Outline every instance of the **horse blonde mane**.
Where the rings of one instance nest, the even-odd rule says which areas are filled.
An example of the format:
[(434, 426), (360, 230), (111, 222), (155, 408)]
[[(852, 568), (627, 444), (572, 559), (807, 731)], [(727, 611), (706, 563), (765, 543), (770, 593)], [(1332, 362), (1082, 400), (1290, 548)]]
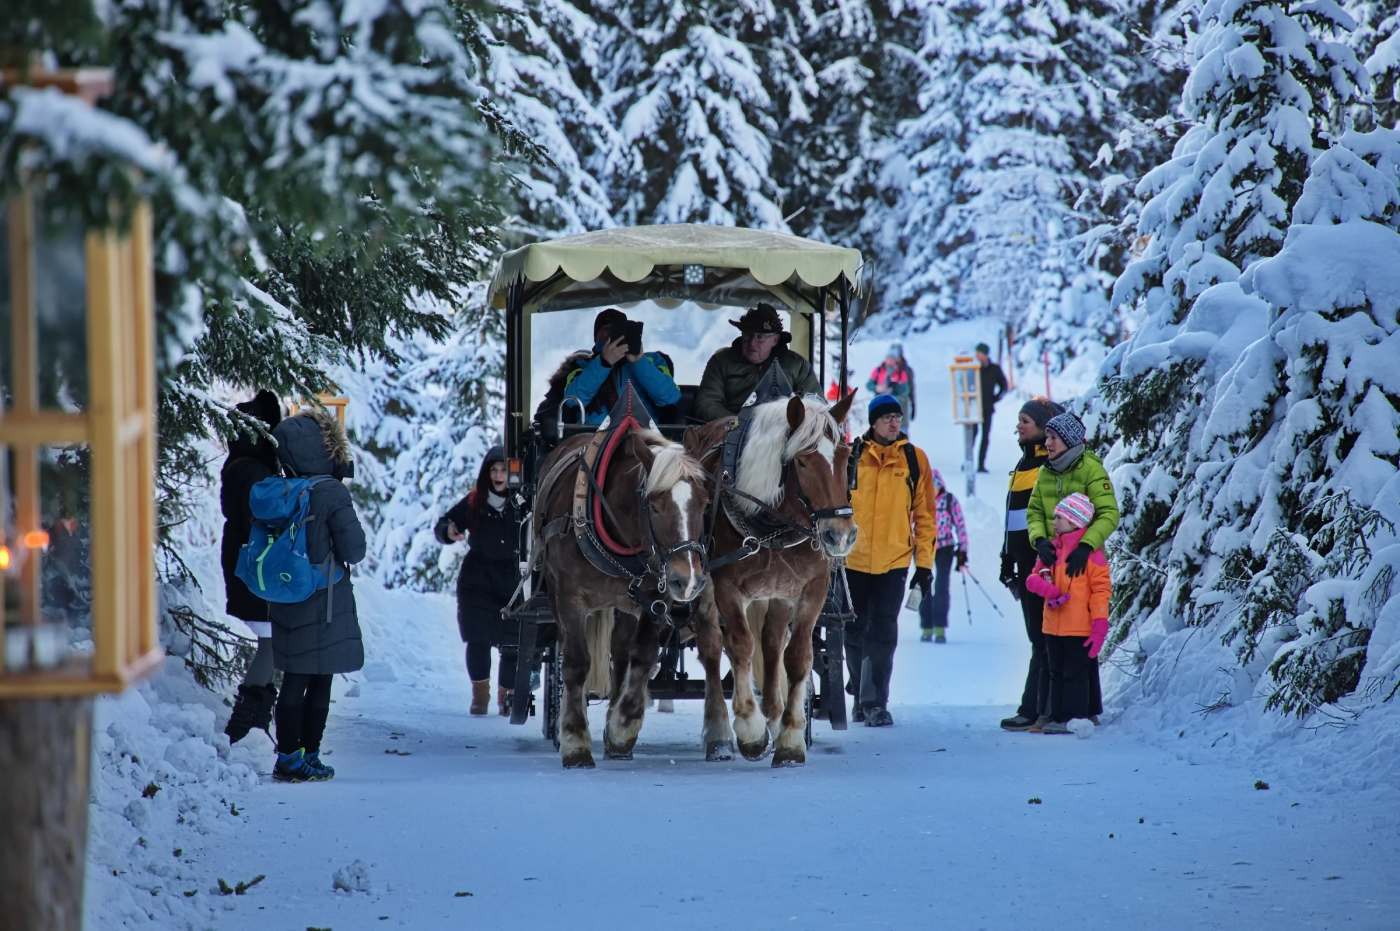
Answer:
[(668, 491), (681, 481), (691, 481), (703, 484), (707, 477), (699, 462), (689, 455), (681, 444), (672, 442), (653, 430), (640, 430), (638, 436), (646, 443), (654, 458), (647, 476), (645, 491), (647, 495)]
[[(829, 413), (827, 404), (814, 394), (802, 398), (806, 415), (796, 431), (790, 435), (787, 414), (789, 399), (780, 399), (754, 407), (749, 431), (740, 455), (735, 485), (741, 491), (771, 506), (782, 498), (783, 465), (803, 452), (815, 450), (830, 464), (840, 437), (838, 424)], [(752, 512), (756, 507), (748, 501), (733, 502), (743, 511)]]

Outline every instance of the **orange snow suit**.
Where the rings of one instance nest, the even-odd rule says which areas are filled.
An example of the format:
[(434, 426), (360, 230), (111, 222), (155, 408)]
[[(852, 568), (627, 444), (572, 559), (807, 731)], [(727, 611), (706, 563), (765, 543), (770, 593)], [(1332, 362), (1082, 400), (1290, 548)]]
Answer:
[[(1026, 585), (1027, 589), (1048, 599), (1043, 612), (1042, 633), (1055, 636), (1089, 636), (1093, 619), (1107, 619), (1111, 592), (1111, 578), (1105, 555), (1101, 549), (1094, 550), (1082, 574), (1074, 578), (1069, 577), (1065, 561), (1085, 534), (1082, 529), (1053, 538), (1057, 560), (1048, 580), (1041, 573), (1047, 569), (1038, 558)], [(1056, 609), (1048, 603), (1052, 587), (1069, 595), (1068, 601)]]

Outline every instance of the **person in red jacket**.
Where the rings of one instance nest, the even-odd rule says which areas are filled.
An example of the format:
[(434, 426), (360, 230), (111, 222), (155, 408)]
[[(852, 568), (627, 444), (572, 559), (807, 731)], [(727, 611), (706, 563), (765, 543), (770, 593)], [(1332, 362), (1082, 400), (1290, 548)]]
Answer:
[(1094, 516), (1094, 506), (1086, 495), (1076, 492), (1064, 497), (1055, 508), (1053, 527), (1055, 534), (1053, 544), (1057, 558), (1052, 568), (1037, 560), (1025, 584), (1028, 590), (1044, 598), (1043, 625), (1049, 664), (1049, 721), (1039, 727), (1042, 734), (1067, 734), (1070, 719), (1091, 717), (1095, 711), (1095, 686), (1093, 669), (1108, 633), (1108, 610), (1111, 593), (1111, 578), (1106, 558), (1101, 548), (1091, 552), (1084, 572), (1071, 578), (1066, 567), (1068, 554), (1078, 545)]

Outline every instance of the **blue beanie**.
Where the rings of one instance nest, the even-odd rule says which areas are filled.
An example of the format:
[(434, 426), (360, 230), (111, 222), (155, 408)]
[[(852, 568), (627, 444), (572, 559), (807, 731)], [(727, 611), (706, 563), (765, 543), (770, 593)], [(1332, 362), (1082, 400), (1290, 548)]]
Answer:
[(1072, 412), (1066, 411), (1051, 418), (1045, 425), (1045, 431), (1054, 432), (1070, 449), (1084, 444), (1086, 436), (1086, 428), (1080, 419)]
[(902, 407), (899, 402), (894, 396), (886, 394), (877, 394), (870, 401), (868, 407), (868, 422), (873, 423), (882, 416), (894, 413), (903, 415)]

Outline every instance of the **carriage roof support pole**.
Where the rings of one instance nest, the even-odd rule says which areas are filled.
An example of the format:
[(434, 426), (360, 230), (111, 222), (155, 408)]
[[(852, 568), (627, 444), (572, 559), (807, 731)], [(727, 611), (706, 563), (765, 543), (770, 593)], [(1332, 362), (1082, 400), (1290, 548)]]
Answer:
[(839, 280), (840, 359), (839, 371), (838, 376), (840, 397), (844, 398), (849, 390), (847, 374), (848, 368), (847, 356), (849, 333), (849, 322), (851, 299), (851, 284), (843, 273)]
[(823, 286), (817, 289), (816, 309), (815, 320), (820, 332), (818, 353), (820, 358), (819, 367), (819, 384), (825, 393), (827, 381), (827, 349), (826, 316), (827, 288)]
[(517, 457), (521, 455), (522, 418), (528, 415), (523, 410), (523, 393), (528, 388), (522, 383), (526, 361), (523, 357), (523, 313), (525, 290), (525, 281), (522, 275), (513, 280), (507, 290), (506, 327), (506, 348), (507, 370), (505, 374), (506, 389), (505, 408), (505, 420), (503, 438), (507, 457)]

